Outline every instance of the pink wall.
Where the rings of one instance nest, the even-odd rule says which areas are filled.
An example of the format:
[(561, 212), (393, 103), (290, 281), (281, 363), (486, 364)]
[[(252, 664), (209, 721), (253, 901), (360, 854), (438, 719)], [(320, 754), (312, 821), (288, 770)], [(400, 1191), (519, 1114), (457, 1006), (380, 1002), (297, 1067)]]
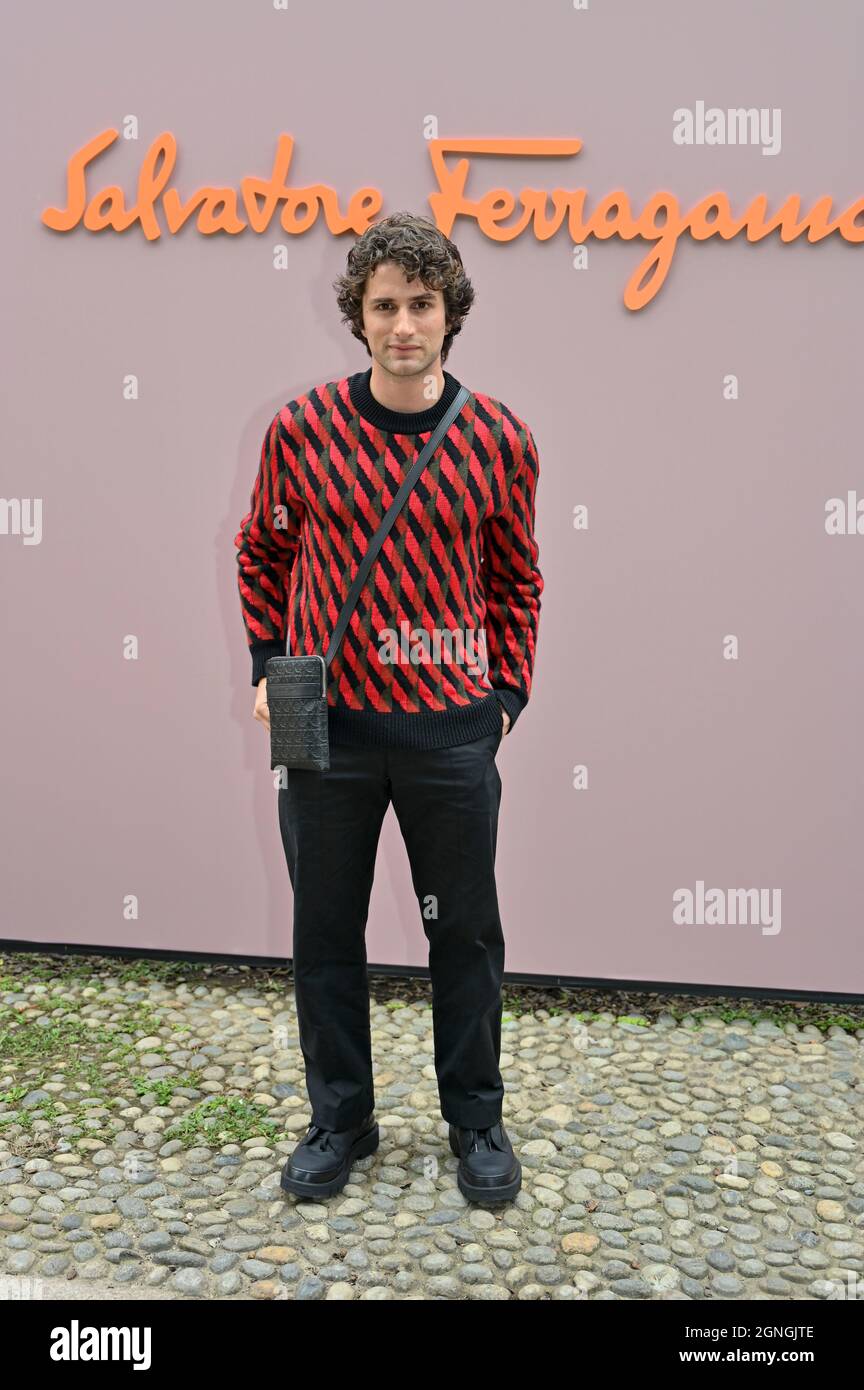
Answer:
[[(131, 203), (145, 150), (164, 129), (177, 136), (180, 191), (268, 174), (280, 132), (295, 136), (294, 183), (326, 183), (347, 198), (365, 184), (383, 190), (385, 210), (428, 211), (435, 185), (422, 123), (435, 114), (441, 136), (582, 138), (577, 159), (474, 159), (470, 188), (587, 187), (589, 207), (617, 187), (638, 207), (665, 189), (685, 207), (721, 189), (740, 213), (761, 192), (773, 210), (797, 192), (805, 209), (826, 193), (839, 211), (864, 194), (860, 142), (862, 14), (853, 0), (822, 10), (798, 1), (715, 4), (518, 5), (508, 0), (426, 6), (187, 4), (88, 4), (18, 7), (4, 63), (5, 314), (2, 497), (43, 499), (40, 543), (1, 533), (3, 798), (0, 829), (5, 939), (289, 956), (291, 893), (279, 835), (265, 729), (252, 720), (253, 688), (236, 590), (234, 536), (248, 503), (264, 430), (278, 406), (315, 383), (366, 367), (369, 359), (340, 322), (331, 286), (353, 238), (327, 232), (226, 235), (54, 232), (41, 223), (42, 209), (66, 202), (65, 161), (98, 132), (137, 116), (139, 139), (118, 141), (98, 162), (90, 187), (122, 184)], [(826, 535), (826, 501), (864, 487), (861, 441), (861, 338), (864, 250), (832, 236), (816, 245), (681, 240), (667, 282), (645, 310), (628, 312), (621, 296), (646, 244), (588, 241), (588, 270), (575, 270), (566, 229), (542, 245), (530, 234), (498, 246), (465, 219), (453, 227), (478, 299), (446, 366), (465, 384), (501, 399), (531, 425), (540, 453), (537, 534), (545, 583), (533, 698), (498, 756), (503, 785), (498, 876), (509, 971), (862, 992), (862, 648), (864, 535)], [(393, 810), (382, 834), (367, 942), (370, 961), (424, 965), (427, 947)], [(674, 110), (699, 103), (782, 111), (782, 148), (772, 157), (756, 145), (679, 146), (672, 138)], [(781, 890), (782, 928), (675, 923), (673, 893), (705, 888)], [(273, 268), (278, 242), (288, 242), (288, 270)], [(739, 400), (723, 399), (726, 374), (738, 377)], [(126, 635), (139, 638), (139, 660), (123, 659)], [(126, 375), (138, 377), (139, 399), (122, 398)], [(589, 529), (572, 528), (576, 505), (588, 507)], [(723, 659), (726, 634), (739, 639), (738, 660)], [(573, 766), (587, 766), (588, 789), (573, 788)], [(123, 917), (128, 894), (138, 895), (137, 920)]]

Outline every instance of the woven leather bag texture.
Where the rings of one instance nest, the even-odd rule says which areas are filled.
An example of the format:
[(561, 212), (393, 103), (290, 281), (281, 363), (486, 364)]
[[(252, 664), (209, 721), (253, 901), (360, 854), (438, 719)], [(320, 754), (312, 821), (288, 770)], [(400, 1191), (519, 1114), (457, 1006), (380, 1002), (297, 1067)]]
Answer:
[(265, 665), (270, 726), (271, 770), (280, 767), (299, 769), (326, 770), (330, 767), (325, 667), (324, 658), (320, 655), (303, 656), (278, 656), (268, 659)]

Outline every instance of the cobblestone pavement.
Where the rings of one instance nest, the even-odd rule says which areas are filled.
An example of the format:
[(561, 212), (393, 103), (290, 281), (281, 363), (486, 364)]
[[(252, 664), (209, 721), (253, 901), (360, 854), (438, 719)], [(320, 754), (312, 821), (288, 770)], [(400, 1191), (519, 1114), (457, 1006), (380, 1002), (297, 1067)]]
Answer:
[(523, 1187), (514, 1202), (487, 1208), (463, 1199), (438, 1102), (428, 981), (373, 980), (372, 1020), (380, 1149), (356, 1164), (344, 1190), (325, 1202), (300, 1201), (279, 1189), (280, 1168), (310, 1122), (289, 970), (182, 969), (173, 962), (9, 955), (0, 959), (0, 1297), (83, 1298), (97, 1288), (116, 1298), (166, 1295), (201, 1299), (864, 1300), (864, 1007), (723, 1000), (505, 987), (501, 1067), (506, 1087), (503, 1120), (523, 1167)]

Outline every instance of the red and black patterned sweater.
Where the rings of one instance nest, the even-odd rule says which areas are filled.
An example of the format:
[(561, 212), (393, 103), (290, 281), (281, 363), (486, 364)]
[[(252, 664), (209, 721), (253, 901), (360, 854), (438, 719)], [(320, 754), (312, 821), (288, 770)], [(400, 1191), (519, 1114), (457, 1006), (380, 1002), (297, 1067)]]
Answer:
[[(534, 531), (538, 456), (530, 428), (498, 400), (473, 392), (448, 430), (396, 520), (370, 572), (344, 637), (328, 669), (328, 723), (331, 743), (432, 749), (464, 743), (501, 729), (500, 701), (514, 725), (530, 696), (543, 586)], [(236, 536), (239, 591), (255, 686), (265, 674), (265, 660), (276, 654), (325, 654), (339, 613), (369, 542), (415, 458), (461, 386), (446, 370), (441, 398), (421, 413), (399, 413), (382, 406), (370, 392), (370, 369), (319, 385), (283, 406), (267, 428), (249, 509)]]

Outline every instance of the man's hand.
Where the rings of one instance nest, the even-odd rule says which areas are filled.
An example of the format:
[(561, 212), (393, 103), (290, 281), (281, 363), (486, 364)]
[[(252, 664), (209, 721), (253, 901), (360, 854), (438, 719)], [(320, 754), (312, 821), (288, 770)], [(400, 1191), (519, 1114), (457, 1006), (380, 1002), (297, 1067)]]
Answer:
[(256, 696), (253, 717), (262, 723), (269, 731), (270, 727), (269, 708), (267, 701), (267, 680), (266, 677), (260, 680), (256, 689)]
[(502, 706), (503, 724), (503, 733), (502, 737), (508, 734), (510, 727), (510, 717), (507, 711)]

